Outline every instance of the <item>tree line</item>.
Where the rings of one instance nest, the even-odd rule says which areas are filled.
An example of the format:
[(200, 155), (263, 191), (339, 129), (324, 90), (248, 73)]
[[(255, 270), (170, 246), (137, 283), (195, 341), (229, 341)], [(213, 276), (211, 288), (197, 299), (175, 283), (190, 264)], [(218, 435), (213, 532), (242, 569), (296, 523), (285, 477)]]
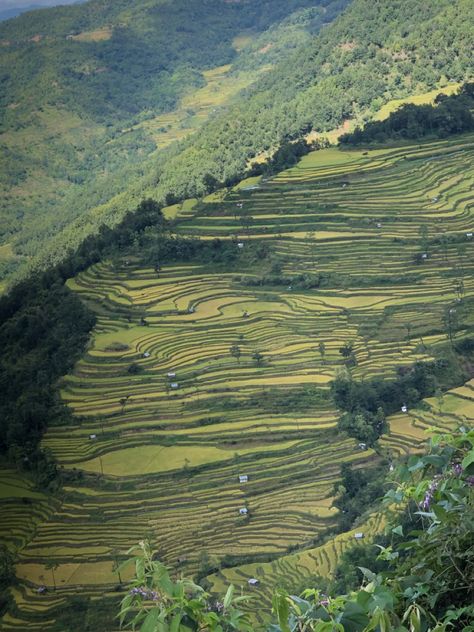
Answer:
[(472, 113), (474, 106), (474, 83), (468, 83), (463, 86), (458, 94), (448, 96), (441, 94), (436, 97), (434, 105), (423, 105), (405, 104), (393, 113), (384, 121), (373, 121), (366, 124), (363, 128), (359, 127), (353, 132), (343, 135), (340, 140), (341, 145), (352, 146), (382, 143), (393, 140), (432, 138), (445, 138), (451, 135), (474, 131), (474, 117)]
[(139, 233), (151, 224), (157, 226), (164, 222), (160, 207), (149, 199), (141, 203), (135, 212), (127, 214), (119, 226), (114, 230), (103, 227), (97, 236), (89, 237), (75, 253), (71, 253), (62, 263), (47, 271), (37, 273), (15, 285), (8, 294), (0, 298), (0, 346), (2, 350), (0, 363), (0, 452), (19, 468), (31, 473), (41, 487), (54, 484), (56, 469), (52, 457), (40, 447), (40, 440), (48, 425), (72, 423), (72, 414), (60, 400), (57, 383), (59, 378), (68, 373), (83, 352), (95, 322), (95, 316), (74, 293), (66, 287), (65, 281), (104, 257), (127, 248)]

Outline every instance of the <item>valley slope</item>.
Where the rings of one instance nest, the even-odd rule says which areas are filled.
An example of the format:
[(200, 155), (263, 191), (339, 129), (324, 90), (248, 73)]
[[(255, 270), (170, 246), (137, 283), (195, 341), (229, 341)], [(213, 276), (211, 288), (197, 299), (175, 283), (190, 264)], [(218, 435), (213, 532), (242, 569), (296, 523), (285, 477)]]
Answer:
[[(0, 244), (10, 244), (10, 256), (0, 258), (0, 278), (9, 278), (17, 268), (24, 268), (44, 244), (89, 209), (96, 207), (121, 192), (140, 177), (157, 150), (195, 131), (208, 118), (230, 103), (239, 91), (247, 86), (291, 49), (312, 36), (344, 8), (348, 0), (331, 0), (316, 4), (303, 0), (251, 3), (229, 3), (217, 0), (206, 3), (156, 0), (138, 3), (125, 1), (111, 3), (94, 0), (85, 4), (37, 11), (0, 25), (0, 59), (2, 90), (0, 97), (0, 183), (2, 194)], [(272, 35), (275, 45), (269, 62), (264, 53), (254, 55), (252, 65), (231, 69), (250, 42), (258, 46), (259, 36), (274, 24), (279, 28)]]
[[(254, 575), (261, 581), (253, 607), (267, 602), (274, 585), (332, 571), (337, 553), (351, 542), (351, 535), (338, 537), (338, 512), (332, 505), (343, 462), (364, 468), (380, 461), (373, 449), (361, 450), (357, 441), (335, 431), (339, 414), (329, 394), (329, 382), (341, 373), (357, 381), (379, 376), (391, 379), (415, 362), (451, 356), (447, 316), (455, 310), (454, 345), (473, 332), (472, 224), (474, 136), (466, 135), (443, 140), (366, 150), (328, 149), (307, 154), (295, 167), (265, 179), (255, 178), (228, 189), (166, 209), (182, 252), (167, 259), (152, 228), (137, 236), (135, 246), (83, 272), (67, 283), (97, 314), (97, 322), (88, 351), (62, 383), (62, 396), (76, 415), (73, 425), (51, 427), (42, 441), (63, 466), (64, 491), (60, 506), (41, 520), (21, 551), (17, 568), (16, 609), (4, 618), (2, 630), (64, 630), (70, 599), (112, 596), (119, 581), (114, 564), (133, 543), (147, 535), (153, 539), (164, 562), (188, 574), (210, 571), (215, 563), (224, 568), (208, 579), (220, 592), (229, 580), (241, 584)], [(390, 432), (380, 441), (391, 458), (422, 446), (428, 426), (451, 428), (474, 419), (473, 383), (409, 405), (409, 411), (389, 416)], [(10, 537), (22, 529), (21, 501), (11, 493)], [(380, 526), (378, 517), (362, 517), (368, 536)], [(185, 245), (198, 236), (201, 250), (190, 257)], [(349, 366), (339, 350), (351, 343), (354, 357)], [(41, 583), (51, 589), (43, 596), (35, 592)]]
[[(240, 177), (252, 159), (262, 152), (272, 152), (283, 139), (334, 129), (348, 120), (363, 121), (387, 102), (472, 77), (472, 3), (466, 0), (418, 2), (414, 1), (370, 3), (366, 0), (324, 2), (314, 8), (310, 2), (272, 3), (272, 13), (254, 3), (211, 3), (209, 9), (223, 6), (223, 14), (211, 19), (177, 2), (174, 9), (161, 10), (159, 2), (110, 4), (93, 1), (81, 6), (56, 9), (54, 22), (45, 11), (43, 23), (24, 17), (0, 29), (1, 38), (9, 43), (2, 48), (2, 60), (15, 71), (2, 76), (6, 87), (3, 100), (4, 190), (4, 241), (8, 255), (0, 260), (5, 279), (30, 267), (47, 268), (103, 224), (114, 225), (146, 195), (162, 201), (205, 194), (210, 182), (231, 183)], [(210, 83), (207, 73), (231, 62), (224, 82)], [(206, 118), (208, 123), (194, 136), (163, 150), (163, 145), (199, 127)], [(206, 82), (211, 85), (209, 107), (200, 108), (198, 92)], [(174, 49), (192, 41), (183, 59)], [(230, 86), (235, 78), (235, 87), (253, 86), (239, 95)], [(202, 36), (212, 34), (211, 45), (202, 45)], [(190, 21), (193, 38), (182, 26)], [(168, 118), (162, 111), (177, 108)], [(171, 27), (177, 37), (167, 39)], [(151, 49), (150, 38), (160, 49)]]

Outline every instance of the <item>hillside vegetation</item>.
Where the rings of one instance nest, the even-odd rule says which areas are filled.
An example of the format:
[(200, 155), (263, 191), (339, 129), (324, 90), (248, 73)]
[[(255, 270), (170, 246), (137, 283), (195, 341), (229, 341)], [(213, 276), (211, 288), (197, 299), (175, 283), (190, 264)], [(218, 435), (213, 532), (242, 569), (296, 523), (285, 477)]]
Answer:
[[(243, 44), (257, 39), (260, 33), (293, 12), (298, 16), (311, 3), (305, 0), (233, 3), (215, 0), (206, 3), (156, 0), (144, 2), (107, 2), (93, 0), (85, 4), (34, 12), (0, 25), (0, 62), (1, 72), (0, 119), (2, 214), (1, 243), (12, 244), (11, 258), (0, 263), (0, 274), (7, 276), (37, 253), (38, 248), (86, 210), (104, 202), (142, 175), (145, 164), (155, 150), (192, 132), (256, 78), (269, 64), (261, 54), (261, 63), (234, 73), (226, 80)], [(313, 9), (312, 16), (299, 20), (296, 28), (282, 26), (277, 34), (281, 41), (271, 63), (284, 54), (289, 45), (296, 47), (311, 24), (313, 33), (344, 7), (347, 1), (324, 0)]]
[[(51, 425), (41, 445), (57, 458), (64, 487), (60, 506), (20, 551), (13, 607), (2, 623), (4, 630), (63, 630), (68, 616), (63, 604), (74, 604), (76, 618), (97, 616), (91, 597), (111, 597), (128, 575), (118, 576), (115, 561), (123, 559), (127, 548), (147, 534), (158, 543), (160, 557), (173, 568), (204, 577), (219, 594), (230, 580), (239, 585), (256, 576), (260, 581), (253, 606), (256, 627), (267, 623), (257, 604), (268, 605), (275, 584), (331, 573), (337, 556), (352, 542), (350, 534), (333, 539), (341, 524), (336, 501), (342, 463), (368, 469), (423, 447), (428, 426), (451, 429), (474, 418), (468, 358), (472, 346), (472, 273), (471, 204), (473, 137), (468, 135), (398, 147), (342, 151), (334, 148), (310, 153), (291, 169), (264, 180), (255, 178), (230, 189), (165, 210), (175, 221), (136, 229), (105, 259), (72, 278), (67, 284), (97, 315), (92, 344), (61, 385), (61, 393), (76, 417)], [(382, 418), (388, 429), (379, 441), (383, 452), (359, 448), (360, 439), (338, 432), (342, 417), (328, 387), (337, 375), (356, 392), (360, 383), (385, 378), (396, 395), (397, 380), (417, 375), (425, 366), (425, 381), (412, 382), (405, 413), (399, 408)], [(380, 519), (361, 516), (359, 526), (370, 537), (380, 526)], [(34, 592), (41, 583), (50, 587), (47, 595)], [(9, 521), (15, 533), (14, 498)], [(82, 602), (73, 600), (81, 585)]]
[[(345, 630), (404, 629), (400, 617), (407, 604), (412, 632), (428, 631), (432, 615), (464, 622), (473, 614), (459, 588), (471, 582), (472, 428), (474, 417), (474, 247), (473, 226), (474, 146), (471, 42), (474, 5), (466, 0), (340, 0), (275, 2), (90, 0), (84, 4), (27, 15), (0, 27), (3, 99), (1, 126), (4, 233), (0, 248), (0, 280), (23, 278), (0, 299), (0, 494), (4, 508), (0, 530), (0, 628), (6, 632), (116, 631), (120, 600), (129, 616), (147, 617), (143, 630), (154, 629), (158, 613), (172, 616), (175, 577), (192, 576), (209, 594), (193, 604), (218, 627), (219, 595), (224, 595), (224, 617), (230, 612), (231, 583), (254, 597), (242, 606), (250, 622), (242, 630), (267, 630), (273, 605), (280, 630), (323, 630), (316, 617), (353, 618)], [(387, 539), (380, 534), (391, 519), (381, 512), (381, 496), (398, 460), (406, 487), (390, 492), (388, 509), (406, 501), (414, 503)], [(371, 542), (390, 544), (417, 525), (412, 513), (421, 506), (426, 513), (410, 549), (417, 568), (390, 547), (376, 563)], [(317, 591), (297, 599), (287, 594), (311, 585), (341, 593), (358, 587), (361, 565), (378, 571), (358, 595), (331, 601)], [(155, 551), (140, 543), (150, 578), (137, 563), (135, 591), (129, 592), (134, 569), (121, 566), (132, 544), (152, 541)], [(154, 601), (152, 569), (159, 569), (164, 598), (153, 611), (142, 599)], [(447, 434), (431, 456), (421, 457), (433, 429)], [(325, 145), (323, 133), (347, 133), (338, 147)]]
[[(17, 264), (26, 265), (32, 256), (42, 268), (56, 261), (102, 224), (114, 225), (146, 195), (164, 201), (205, 193), (213, 183), (231, 183), (241, 176), (252, 159), (263, 151), (272, 151), (283, 139), (297, 137), (312, 130), (323, 131), (337, 127), (349, 119), (364, 120), (385, 102), (469, 78), (472, 74), (471, 43), (472, 3), (465, 0), (426, 2), (422, 6), (413, 0), (373, 3), (362, 0), (354, 0), (339, 17), (317, 34), (322, 25), (346, 7), (343, 1), (325, 2), (323, 9), (283, 3), (287, 11), (297, 9), (288, 17), (282, 9), (274, 15), (280, 22), (270, 23), (246, 3), (223, 3), (223, 16), (233, 14), (233, 29), (219, 31), (222, 16), (212, 31), (221, 42), (224, 33), (229, 33), (225, 49), (217, 45), (212, 65), (234, 62), (233, 72), (264, 72), (263, 76), (242, 79), (242, 86), (257, 79), (252, 88), (241, 94), (232, 105), (220, 112), (208, 111), (204, 117), (179, 119), (194, 129), (212, 112), (211, 118), (196, 136), (155, 153), (156, 141), (145, 119), (150, 117), (148, 96), (141, 93), (141, 82), (151, 89), (146, 66), (138, 74), (139, 83), (130, 82), (137, 94), (127, 99), (136, 112), (126, 114), (112, 104), (121, 100), (110, 95), (114, 116), (133, 118), (136, 123), (131, 127), (120, 124), (91, 134), (90, 120), (100, 127), (107, 124), (105, 113), (95, 112), (89, 101), (100, 108), (101, 99), (95, 97), (96, 83), (99, 97), (108, 73), (87, 74), (97, 61), (80, 70), (74, 68), (60, 81), (61, 99), (55, 97), (58, 86), (51, 92), (54, 109), (65, 100), (67, 112), (59, 112), (63, 139), (68, 135), (76, 149), (69, 161), (70, 151), (58, 146), (51, 131), (59, 115), (47, 106), (24, 129), (3, 134), (10, 166), (5, 184), (7, 196), (3, 212), (7, 218), (4, 240), (13, 244), (12, 254), (17, 256)], [(1, 49), (11, 64), (23, 64), (21, 52), (37, 45), (46, 59), (58, 33), (75, 38), (59, 42), (68, 51), (96, 51), (114, 50), (116, 38), (134, 35), (145, 18), (138, 12), (121, 13), (123, 3), (116, 3), (107, 24), (120, 19), (122, 25), (108, 37), (106, 31), (90, 35), (103, 26), (108, 4), (92, 2), (80, 7), (58, 9), (58, 17), (46, 38)], [(178, 64), (162, 88), (173, 103), (189, 89), (203, 86), (202, 72), (210, 66), (198, 53), (199, 71), (191, 73)], [(5, 121), (25, 118), (13, 96), (18, 87), (7, 89)], [(44, 129), (34, 146), (40, 151), (34, 170), (25, 154), (31, 149), (30, 134)], [(39, 23), (21, 21), (16, 37), (36, 37)], [(247, 33), (248, 10), (261, 28), (271, 27), (259, 37)], [(76, 89), (79, 74), (83, 95), (75, 106), (69, 105), (67, 88)], [(80, 33), (70, 32), (75, 24), (68, 11), (86, 11), (78, 22)], [(53, 180), (49, 179), (54, 161), (48, 149), (55, 142), (54, 154), (59, 160)], [(17, 235), (13, 228), (23, 216), (32, 221)], [(114, 72), (122, 73), (114, 85), (123, 86), (127, 70), (120, 66)], [(170, 19), (185, 19), (177, 4)], [(12, 273), (13, 258), (3, 264), (6, 275)], [(166, 134), (169, 120), (157, 128)], [(26, 78), (21, 89), (28, 92), (29, 84)], [(133, 46), (126, 58), (135, 59)], [(53, 63), (53, 76), (59, 72)], [(192, 23), (202, 24), (198, 16)]]

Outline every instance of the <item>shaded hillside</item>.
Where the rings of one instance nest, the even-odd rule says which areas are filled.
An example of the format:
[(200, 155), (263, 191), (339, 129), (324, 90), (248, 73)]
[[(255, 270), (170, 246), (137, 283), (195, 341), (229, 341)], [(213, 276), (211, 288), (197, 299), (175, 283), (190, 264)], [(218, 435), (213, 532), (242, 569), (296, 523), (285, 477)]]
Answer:
[[(294, 11), (298, 13), (313, 2), (305, 0), (228, 3), (221, 0), (210, 0), (206, 3), (156, 0), (137, 3), (126, 0), (111, 2), (93, 0), (85, 4), (31, 12), (0, 26), (0, 82), (2, 86), (0, 97), (0, 175), (2, 225), (0, 240), (13, 246), (12, 255), (29, 259), (49, 239), (87, 209), (102, 203), (125, 188), (143, 173), (143, 165), (155, 149), (200, 127), (205, 119), (227, 103), (237, 90), (231, 86), (209, 80), (208, 72), (237, 60), (240, 52), (264, 30)], [(280, 44), (270, 63), (284, 56), (287, 48), (298, 45), (309, 28), (308, 20), (303, 20), (296, 31), (288, 25), (279, 30)], [(310, 22), (313, 33), (347, 4), (349, 0), (321, 0), (317, 24)], [(234, 78), (236, 88), (247, 86), (257, 77), (255, 63), (251, 72)], [(209, 88), (208, 108), (204, 113), (200, 108), (202, 97), (186, 102), (193, 95)], [(0, 278), (11, 273), (15, 263), (14, 256), (0, 264)], [(166, 119), (164, 113), (178, 110), (177, 116)], [(259, 68), (269, 62), (263, 56)]]
[(311, 45), (305, 44), (262, 78), (230, 109), (214, 116), (199, 133), (183, 143), (157, 155), (143, 165), (143, 178), (129, 178), (127, 191), (87, 213), (87, 201), (82, 206), (81, 217), (52, 239), (39, 238), (50, 242), (42, 257), (42, 267), (56, 260), (65, 246), (73, 247), (86, 235), (96, 230), (99, 223), (114, 224), (145, 195), (162, 200), (200, 195), (209, 190), (209, 182), (230, 183), (240, 176), (254, 156), (277, 145), (282, 139), (298, 137), (312, 129), (320, 131), (331, 129), (352, 117), (360, 121), (366, 119), (386, 101), (435, 88), (448, 82), (461, 81), (474, 73), (470, 56), (474, 7), (466, 0), (446, 1), (431, 0), (423, 4), (423, 8), (413, 0), (403, 0), (395, 4), (384, 0), (374, 5), (366, 0), (355, 0), (344, 13), (312, 40)]
[[(295, 9), (308, 4), (308, 0), (293, 0), (289, 2), (229, 3), (218, 0), (210, 0), (206, 3), (156, 0), (136, 3), (125, 0), (109, 2), (95, 0), (84, 5), (56, 8), (30, 14), (0, 28), (0, 38), (3, 42), (2, 61), (5, 68), (2, 79), (3, 126), (7, 129), (18, 121), (18, 110), (25, 114), (42, 105), (60, 106), (102, 122), (115, 122), (146, 110), (157, 112), (172, 108), (183, 91), (203, 81), (198, 71), (231, 62), (237, 56), (232, 44), (234, 37), (244, 29), (263, 30)], [(6, 107), (13, 103), (19, 104), (12, 115)]]
[[(305, 46), (256, 84), (246, 100), (233, 108), (229, 114), (212, 123), (182, 152), (159, 169), (160, 183), (172, 189), (177, 196), (199, 193), (204, 190), (203, 177), (207, 171), (221, 181), (231, 178), (258, 152), (275, 146), (283, 137), (297, 137), (312, 130), (323, 131), (335, 128), (348, 119), (368, 116), (388, 100), (436, 87), (440, 82), (459, 81), (470, 76), (474, 71), (471, 54), (473, 35), (471, 25), (474, 18), (474, 6), (468, 1), (429, 0), (421, 5), (415, 0), (402, 0), (396, 3), (385, 1), (374, 3), (367, 0), (356, 0), (334, 23), (313, 40), (311, 46)], [(182, 177), (186, 164), (186, 178)]]

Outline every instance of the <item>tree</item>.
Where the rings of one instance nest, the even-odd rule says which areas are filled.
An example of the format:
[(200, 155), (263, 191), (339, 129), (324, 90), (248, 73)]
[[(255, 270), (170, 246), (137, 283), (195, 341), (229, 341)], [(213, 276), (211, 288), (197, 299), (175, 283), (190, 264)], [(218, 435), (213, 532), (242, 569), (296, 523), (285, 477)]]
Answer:
[(354, 351), (354, 346), (353, 342), (346, 342), (343, 346), (339, 348), (339, 352), (345, 360), (345, 363), (347, 367), (355, 366), (357, 363), (356, 357)]
[(428, 227), (426, 224), (422, 224), (419, 229), (420, 243), (421, 249), (424, 253), (428, 251), (429, 243), (429, 232)]
[(318, 346), (319, 348), (319, 352), (322, 358), (324, 359), (326, 350), (325, 342), (321, 341)]
[(119, 556), (120, 552), (119, 553), (118, 549), (114, 548), (111, 552), (113, 560), (113, 566), (112, 568), (113, 572), (116, 572), (119, 580), (119, 583), (122, 584), (121, 569), (121, 561)]
[(343, 346), (339, 348), (339, 353), (345, 358), (349, 358), (353, 353), (353, 348), (354, 346), (352, 342), (348, 342), (343, 345)]
[(261, 366), (263, 362), (264, 358), (264, 357), (259, 351), (255, 351), (252, 357), (255, 362), (257, 366)]
[(14, 558), (11, 552), (2, 544), (0, 547), (0, 616), (7, 607), (10, 601), (10, 596), (8, 592), (8, 587), (13, 583), (15, 579)]
[(455, 333), (458, 328), (459, 324), (458, 320), (458, 316), (456, 308), (448, 305), (445, 311), (444, 317), (444, 321), (446, 329), (447, 336), (452, 346), (453, 344), (453, 340), (455, 336)]
[(230, 354), (237, 359), (238, 363), (240, 363), (241, 352), (240, 348), (237, 344), (233, 344), (230, 348)]
[(47, 570), (51, 570), (52, 577), (53, 581), (54, 590), (58, 589), (57, 588), (56, 583), (55, 573), (54, 571), (59, 567), (59, 563), (58, 562), (53, 560), (50, 560), (46, 562), (45, 567)]

